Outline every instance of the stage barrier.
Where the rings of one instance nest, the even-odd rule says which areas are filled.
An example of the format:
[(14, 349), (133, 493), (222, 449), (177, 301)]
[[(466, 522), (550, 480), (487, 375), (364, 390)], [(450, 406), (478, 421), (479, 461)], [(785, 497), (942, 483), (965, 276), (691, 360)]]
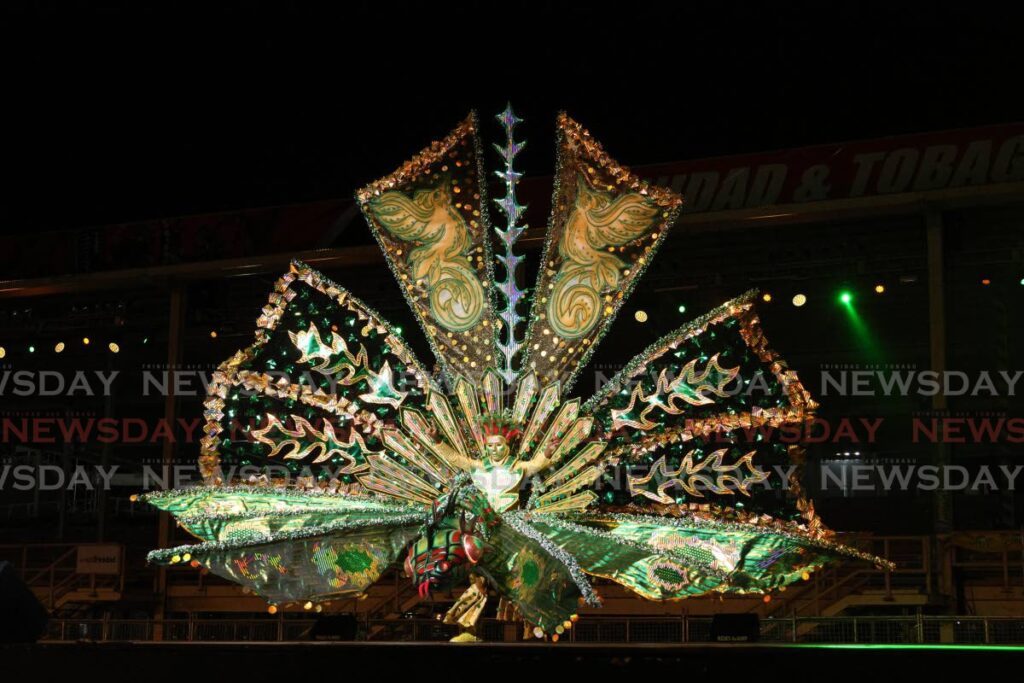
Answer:
[[(955, 644), (1024, 644), (1024, 617), (928, 616), (869, 617), (788, 617), (762, 619), (760, 626), (760, 641), (764, 643), (875, 643), (906, 644), (948, 643)], [(599, 617), (582, 618), (563, 638), (566, 642), (591, 643), (699, 643), (710, 640), (711, 617)], [(260, 619), (185, 619), (164, 621), (163, 640), (181, 642), (281, 642), (310, 640), (310, 629), (316, 623), (313, 619), (264, 618)], [(150, 620), (125, 620), (51, 619), (46, 639), (53, 641), (153, 641), (157, 622)], [(427, 619), (364, 620), (359, 623), (358, 640), (405, 642), (434, 642), (447, 640), (457, 633), (457, 628)], [(480, 634), (489, 642), (517, 641), (522, 635), (517, 625), (486, 619), (480, 622)]]

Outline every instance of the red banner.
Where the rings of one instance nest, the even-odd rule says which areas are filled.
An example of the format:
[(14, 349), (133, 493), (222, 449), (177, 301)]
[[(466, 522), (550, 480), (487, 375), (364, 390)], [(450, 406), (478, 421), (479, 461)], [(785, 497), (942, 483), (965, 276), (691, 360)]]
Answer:
[[(699, 213), (951, 189), (1024, 180), (1024, 122), (761, 153), (635, 167), (638, 174), (682, 193), (685, 200), (683, 212)], [(318, 245), (351, 200), (339, 199), (300, 205), (255, 209), (51, 233), (0, 237), (0, 265), (6, 277), (27, 277), (107, 270), (192, 261), (298, 251)], [(545, 226), (551, 193), (551, 177), (534, 176), (524, 179), (519, 193), (529, 206), (527, 220), (532, 226)]]
[(683, 210), (694, 213), (947, 189), (1024, 180), (1024, 123), (886, 138), (842, 144), (833, 144), (756, 154), (652, 165), (633, 169), (639, 174), (682, 193), (686, 202)]

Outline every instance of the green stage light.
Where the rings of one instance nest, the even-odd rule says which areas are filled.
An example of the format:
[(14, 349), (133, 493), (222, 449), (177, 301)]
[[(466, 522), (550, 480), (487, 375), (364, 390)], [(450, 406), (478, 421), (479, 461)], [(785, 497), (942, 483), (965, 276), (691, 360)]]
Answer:
[(852, 338), (857, 344), (865, 359), (874, 362), (881, 362), (883, 358), (882, 350), (877, 343), (866, 322), (861, 316), (855, 300), (855, 292), (851, 289), (840, 289), (837, 294), (837, 301), (840, 305), (852, 333)]
[(680, 314), (684, 314), (686, 311), (686, 306), (684, 305), (680, 305), (678, 308), (678, 310)]

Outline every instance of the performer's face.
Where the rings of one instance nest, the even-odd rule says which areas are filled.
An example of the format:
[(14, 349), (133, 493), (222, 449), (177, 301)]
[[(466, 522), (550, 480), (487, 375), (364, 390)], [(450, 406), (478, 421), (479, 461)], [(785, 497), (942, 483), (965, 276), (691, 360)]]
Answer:
[(501, 435), (490, 435), (486, 437), (485, 446), (485, 451), (492, 464), (497, 465), (502, 465), (508, 458), (510, 454), (510, 450), (506, 438)]

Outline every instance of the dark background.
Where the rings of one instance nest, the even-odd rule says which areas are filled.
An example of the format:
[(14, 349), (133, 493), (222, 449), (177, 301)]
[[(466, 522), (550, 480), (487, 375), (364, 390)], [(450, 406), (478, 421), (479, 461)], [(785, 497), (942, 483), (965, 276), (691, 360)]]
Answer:
[(550, 173), (553, 114), (563, 107), (581, 119), (622, 162), (633, 165), (1018, 120), (1022, 111), (1020, 13), (1006, 3), (606, 3), (426, 3), (416, 9), (391, 2), (344, 2), (333, 15), (240, 3), (184, 5), (102, 2), (61, 7), (34, 3), (6, 4), (0, 34), (3, 103), (1, 124), (4, 201), (0, 202), (0, 230), (6, 233), (77, 227), (346, 196), (449, 129), (473, 106), (488, 114), (511, 100), (530, 123), (523, 169), (533, 175)]

